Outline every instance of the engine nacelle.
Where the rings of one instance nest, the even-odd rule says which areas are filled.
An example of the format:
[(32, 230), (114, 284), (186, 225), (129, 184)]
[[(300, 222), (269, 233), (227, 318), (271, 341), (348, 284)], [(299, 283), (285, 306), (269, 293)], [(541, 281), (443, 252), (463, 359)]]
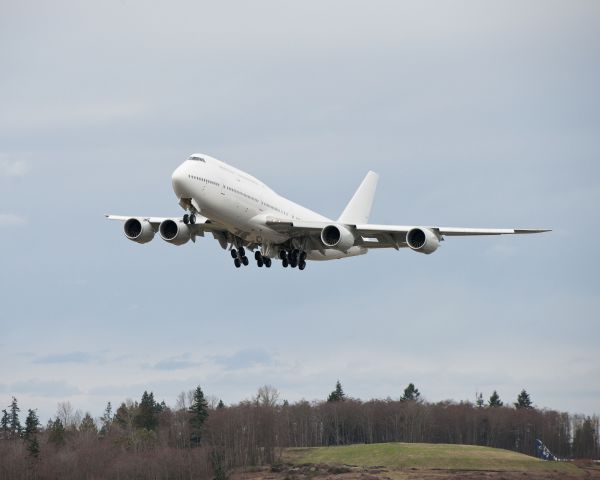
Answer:
[(160, 222), (159, 230), (161, 238), (167, 242), (176, 245), (182, 245), (188, 242), (191, 237), (191, 232), (189, 227), (182, 221), (177, 221), (170, 219)]
[(124, 231), (125, 235), (128, 239), (136, 242), (142, 244), (150, 242), (154, 238), (155, 232), (151, 223), (145, 219), (129, 218), (124, 225)]
[(321, 230), (321, 240), (324, 245), (329, 248), (334, 248), (341, 251), (346, 251), (353, 246), (355, 242), (355, 238), (352, 232), (346, 227), (342, 225), (328, 225)]
[(440, 241), (436, 234), (428, 228), (413, 228), (406, 234), (406, 242), (411, 249), (417, 252), (427, 254), (431, 254), (439, 247)]

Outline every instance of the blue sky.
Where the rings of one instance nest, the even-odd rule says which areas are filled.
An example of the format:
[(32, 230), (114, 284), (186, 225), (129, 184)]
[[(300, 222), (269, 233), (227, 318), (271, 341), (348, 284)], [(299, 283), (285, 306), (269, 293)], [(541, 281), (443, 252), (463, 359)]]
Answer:
[[(596, 2), (273, 2), (172, 2), (111, 1), (97, 2), (4, 2), (0, 8), (0, 299), (0, 398), (7, 406), (14, 394), (23, 408), (37, 408), (43, 419), (53, 414), (60, 400), (98, 416), (106, 403), (139, 398), (146, 388), (172, 405), (178, 393), (200, 384), (206, 393), (230, 403), (252, 396), (262, 384), (272, 384), (289, 400), (325, 398), (339, 377), (348, 394), (364, 399), (400, 396), (407, 383), (414, 382), (428, 400), (473, 399), (477, 390), (488, 397), (495, 388), (508, 403), (525, 387), (537, 405), (573, 412), (600, 413), (599, 284), (600, 112), (600, 5)], [(389, 251), (341, 261), (310, 264), (303, 273), (280, 268), (235, 270), (228, 255), (210, 238), (176, 248), (158, 240), (143, 246), (125, 240), (120, 225), (104, 220), (103, 213), (167, 216), (181, 214), (170, 184), (171, 171), (192, 152), (205, 152), (258, 176), (281, 194), (333, 218), (338, 215), (369, 168), (381, 175), (372, 222), (492, 227), (549, 227), (553, 233), (526, 237), (448, 239), (434, 255)]]

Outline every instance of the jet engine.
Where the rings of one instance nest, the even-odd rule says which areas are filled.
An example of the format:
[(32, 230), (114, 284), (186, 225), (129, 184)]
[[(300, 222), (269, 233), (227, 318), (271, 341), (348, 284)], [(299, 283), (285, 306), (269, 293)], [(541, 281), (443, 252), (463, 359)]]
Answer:
[(191, 237), (190, 227), (181, 221), (177, 221), (170, 219), (160, 222), (159, 230), (161, 238), (167, 242), (176, 245), (182, 245), (188, 242)]
[(154, 237), (155, 231), (151, 223), (145, 219), (129, 218), (124, 225), (124, 231), (125, 235), (128, 239), (136, 242), (142, 244), (150, 242)]
[(431, 254), (439, 247), (440, 241), (437, 235), (432, 230), (425, 228), (413, 228), (406, 234), (406, 242), (411, 249), (417, 252), (427, 254)]
[(355, 244), (355, 238), (352, 232), (346, 227), (342, 225), (328, 225), (321, 230), (321, 242), (327, 247), (336, 249), (342, 251), (346, 251)]

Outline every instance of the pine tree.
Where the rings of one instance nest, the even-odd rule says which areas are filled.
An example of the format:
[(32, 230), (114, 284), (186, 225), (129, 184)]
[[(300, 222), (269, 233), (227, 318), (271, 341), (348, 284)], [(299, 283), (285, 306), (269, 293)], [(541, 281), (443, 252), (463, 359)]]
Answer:
[(490, 407), (499, 407), (503, 406), (503, 402), (501, 401), (499, 396), (496, 390), (494, 390), (488, 401), (489, 408)]
[(63, 445), (65, 442), (66, 431), (62, 422), (58, 417), (53, 421), (49, 420), (47, 429), (49, 430), (49, 434), (48, 441), (57, 445)]
[(100, 435), (106, 435), (110, 430), (110, 428), (114, 419), (112, 412), (112, 406), (110, 401), (109, 401), (102, 416), (100, 419), (101, 424)]
[(342, 386), (339, 380), (338, 379), (336, 383), (335, 390), (331, 392), (327, 400), (327, 402), (333, 402), (344, 401), (346, 397), (346, 396), (342, 388)]
[(40, 423), (35, 410), (29, 409), (28, 412), (25, 423), (24, 438), (27, 450), (31, 456), (36, 457), (40, 454), (40, 448), (39, 443), (37, 439), (37, 434), (39, 430)]
[(482, 393), (476, 393), (476, 406), (479, 408), (483, 408), (484, 404), (483, 396)]
[(208, 416), (208, 404), (205, 398), (202, 390), (199, 385), (194, 392), (192, 405), (190, 406), (188, 411), (191, 415), (190, 421), (192, 433), (191, 434), (191, 441), (193, 445), (199, 445), (201, 440), (202, 427)]
[(418, 389), (416, 389), (414, 384), (412, 383), (408, 383), (410, 384), (406, 387), (402, 396), (400, 399), (401, 402), (411, 401), (415, 401), (416, 402), (420, 401), (420, 395), (421, 395)]
[(9, 415), (6, 409), (2, 409), (2, 416), (0, 422), (0, 426), (1, 438), (5, 439), (9, 437), (9, 428), (10, 420)]
[(12, 438), (16, 438), (20, 436), (22, 427), (21, 426), (19, 418), (19, 414), (20, 410), (17, 403), (17, 399), (14, 397), (12, 397), (12, 401), (10, 406), (9, 419), (9, 434)]
[(94, 420), (89, 412), (86, 412), (86, 413), (78, 429), (82, 432), (90, 432), (97, 433), (97, 428), (96, 424)]
[(217, 409), (224, 409), (225, 407), (224, 403), (223, 403), (222, 399), (220, 399), (218, 405), (217, 404)]
[(514, 403), (515, 408), (520, 409), (532, 409), (533, 407), (532, 402), (530, 398), (530, 395), (525, 391), (527, 390), (523, 389), (518, 396), (517, 401), (518, 402)]
[(25, 424), (24, 439), (29, 440), (33, 438), (39, 431), (39, 427), (40, 425), (39, 420), (35, 411), (31, 409), (28, 410), (28, 415), (26, 418)]
[(157, 405), (154, 399), (153, 393), (151, 392), (144, 391), (135, 420), (136, 426), (151, 431), (155, 430), (158, 424), (157, 411)]

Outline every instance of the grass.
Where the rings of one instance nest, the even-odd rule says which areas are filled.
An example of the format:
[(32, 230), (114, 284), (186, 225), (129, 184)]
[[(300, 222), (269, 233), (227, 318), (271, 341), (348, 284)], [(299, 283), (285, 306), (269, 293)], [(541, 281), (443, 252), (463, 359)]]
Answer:
[(328, 464), (337, 465), (341, 464), (363, 467), (381, 466), (393, 470), (415, 469), (430, 470), (461, 470), (539, 472), (561, 472), (565, 474), (576, 475), (584, 472), (572, 464), (543, 461), (526, 455), (501, 449), (467, 445), (388, 443), (383, 444), (355, 445), (334, 447), (292, 448), (284, 450), (283, 459), (286, 463), (299, 464)]

